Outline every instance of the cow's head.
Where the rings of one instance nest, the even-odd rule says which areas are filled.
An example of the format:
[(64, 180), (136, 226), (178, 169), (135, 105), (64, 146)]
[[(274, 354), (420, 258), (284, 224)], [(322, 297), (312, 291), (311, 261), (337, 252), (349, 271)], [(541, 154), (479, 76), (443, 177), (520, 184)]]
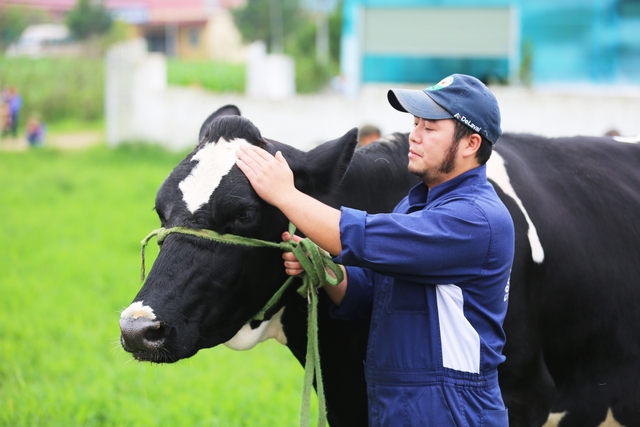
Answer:
[[(158, 362), (173, 362), (193, 355), (200, 349), (215, 346), (233, 339), (236, 346), (254, 345), (250, 343), (237, 344), (240, 329), (246, 332), (268, 329), (256, 322), (249, 326), (249, 322), (286, 280), (280, 249), (254, 248), (215, 242), (194, 236), (176, 233), (167, 236), (143, 286), (131, 305), (121, 313), (122, 347), (137, 359)], [(155, 207), (162, 227), (183, 227), (212, 230), (218, 233), (238, 235), (276, 242), (280, 241), (282, 232), (287, 229), (288, 221), (280, 211), (262, 201), (256, 194), (241, 171), (235, 165), (237, 147), (242, 144), (254, 144), (271, 152), (282, 151), (294, 172), (296, 187), (321, 199), (338, 186), (349, 164), (356, 142), (357, 129), (353, 129), (342, 137), (305, 153), (283, 144), (263, 138), (258, 129), (233, 106), (227, 106), (212, 114), (201, 128), (199, 145), (171, 173), (162, 184), (157, 194)], [(279, 302), (264, 317), (273, 320), (284, 302)]]

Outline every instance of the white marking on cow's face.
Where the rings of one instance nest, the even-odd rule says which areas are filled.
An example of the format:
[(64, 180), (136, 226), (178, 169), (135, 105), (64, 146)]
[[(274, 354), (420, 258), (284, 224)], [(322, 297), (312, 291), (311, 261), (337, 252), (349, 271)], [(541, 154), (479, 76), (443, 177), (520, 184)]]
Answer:
[(235, 336), (224, 344), (228, 347), (234, 350), (248, 350), (254, 347), (258, 344), (271, 338), (275, 339), (281, 344), (286, 345), (287, 341), (281, 322), (281, 318), (284, 307), (269, 320), (262, 322), (258, 328), (252, 330), (249, 324), (245, 324)]
[(121, 319), (130, 318), (132, 319), (145, 318), (149, 320), (154, 320), (156, 317), (152, 308), (143, 304), (143, 301), (138, 301), (133, 303), (126, 309), (121, 313)]
[(178, 185), (183, 194), (183, 198), (190, 212), (193, 213), (203, 205), (208, 202), (212, 194), (218, 186), (223, 177), (227, 175), (236, 162), (237, 158), (235, 153), (242, 144), (249, 144), (245, 140), (241, 139), (230, 141), (220, 138), (217, 143), (211, 142), (206, 144), (193, 156), (191, 161), (196, 161), (198, 162), (187, 177)]
[(532, 258), (537, 263), (542, 263), (544, 260), (544, 252), (535, 227), (521, 201), (517, 195), (511, 183), (505, 167), (504, 159), (494, 150), (487, 164), (487, 175), (492, 180), (501, 188), (503, 192), (514, 200), (524, 215), (528, 225), (528, 237), (532, 252)]

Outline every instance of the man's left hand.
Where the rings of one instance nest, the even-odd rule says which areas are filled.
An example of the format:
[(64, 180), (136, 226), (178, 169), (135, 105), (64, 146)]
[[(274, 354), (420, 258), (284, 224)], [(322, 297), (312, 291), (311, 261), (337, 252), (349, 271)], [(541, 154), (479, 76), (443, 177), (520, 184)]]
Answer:
[(279, 150), (276, 154), (275, 157), (266, 151), (258, 147), (251, 145), (243, 145), (235, 152), (238, 159), (236, 164), (246, 176), (257, 194), (265, 201), (277, 207), (281, 207), (280, 202), (286, 200), (291, 191), (295, 191), (293, 173), (289, 167), (286, 160)]

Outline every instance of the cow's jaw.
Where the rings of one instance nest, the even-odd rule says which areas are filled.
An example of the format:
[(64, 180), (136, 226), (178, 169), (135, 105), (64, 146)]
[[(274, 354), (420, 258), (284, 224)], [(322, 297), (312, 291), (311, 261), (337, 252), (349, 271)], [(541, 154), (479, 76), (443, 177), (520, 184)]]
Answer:
[(235, 336), (224, 344), (226, 346), (234, 350), (248, 350), (254, 347), (258, 344), (268, 339), (273, 338), (283, 345), (287, 345), (287, 339), (283, 329), (281, 318), (284, 308), (283, 308), (268, 321), (264, 321), (256, 328), (253, 330), (249, 324), (245, 324)]
[(241, 145), (249, 143), (243, 139), (237, 139), (230, 141), (220, 138), (218, 142), (210, 142), (206, 144), (192, 157), (191, 161), (198, 161), (191, 172), (179, 185), (183, 195), (183, 199), (190, 212), (193, 213), (210, 200), (211, 196), (220, 183), (223, 177), (227, 175), (235, 164), (237, 158), (235, 153)]

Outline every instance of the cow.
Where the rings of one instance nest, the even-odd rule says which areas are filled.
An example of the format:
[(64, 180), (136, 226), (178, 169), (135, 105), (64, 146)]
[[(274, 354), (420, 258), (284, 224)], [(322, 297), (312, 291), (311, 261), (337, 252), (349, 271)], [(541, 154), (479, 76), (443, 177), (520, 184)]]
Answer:
[[(568, 412), (560, 422), (561, 427), (599, 425), (610, 409), (618, 421), (627, 426), (640, 426), (640, 343), (640, 311), (634, 308), (640, 301), (638, 254), (634, 243), (640, 240), (640, 227), (634, 219), (640, 211), (639, 175), (634, 166), (640, 162), (640, 147), (606, 138), (572, 138), (550, 139), (532, 135), (505, 134), (499, 141), (487, 167), (488, 177), (510, 212), (517, 232), (508, 311), (504, 326), (507, 335), (506, 362), (499, 367), (499, 379), (512, 426), (543, 426), (552, 408)], [(306, 152), (262, 137), (258, 129), (233, 106), (226, 106), (211, 115), (201, 126), (199, 145), (168, 175), (156, 195), (156, 209), (162, 227), (184, 226), (277, 242), (289, 223), (282, 213), (259, 198), (235, 163), (235, 151), (240, 143), (256, 144), (272, 153), (280, 150), (293, 170), (297, 188), (334, 207), (348, 206), (373, 213), (390, 211), (418, 179), (407, 172), (408, 134), (395, 133), (355, 151), (357, 129)], [(293, 355), (304, 364), (307, 341), (306, 301), (291, 287), (266, 314), (263, 322), (251, 320), (286, 280), (279, 249), (232, 246), (183, 234), (168, 234), (142, 288), (120, 317), (122, 347), (138, 360), (168, 364), (194, 355), (198, 350), (224, 344), (235, 349), (248, 349), (271, 337), (288, 346)], [(369, 322), (330, 319), (326, 297), (319, 299), (319, 340), (329, 423), (333, 427), (367, 425), (366, 389), (363, 370)]]
[(636, 219), (640, 213), (640, 145), (621, 143), (606, 137), (543, 138), (538, 136), (506, 134), (501, 138), (488, 167), (488, 175), (513, 218), (516, 231), (516, 247), (511, 278), (512, 289), (505, 325), (507, 340), (504, 352), (508, 360), (499, 367), (500, 383), (512, 426), (538, 426), (544, 424), (549, 407), (568, 412), (560, 422), (560, 427), (597, 426), (606, 418), (609, 407), (618, 422), (626, 426), (640, 426), (640, 331), (640, 311), (636, 308), (640, 302), (640, 225)]

